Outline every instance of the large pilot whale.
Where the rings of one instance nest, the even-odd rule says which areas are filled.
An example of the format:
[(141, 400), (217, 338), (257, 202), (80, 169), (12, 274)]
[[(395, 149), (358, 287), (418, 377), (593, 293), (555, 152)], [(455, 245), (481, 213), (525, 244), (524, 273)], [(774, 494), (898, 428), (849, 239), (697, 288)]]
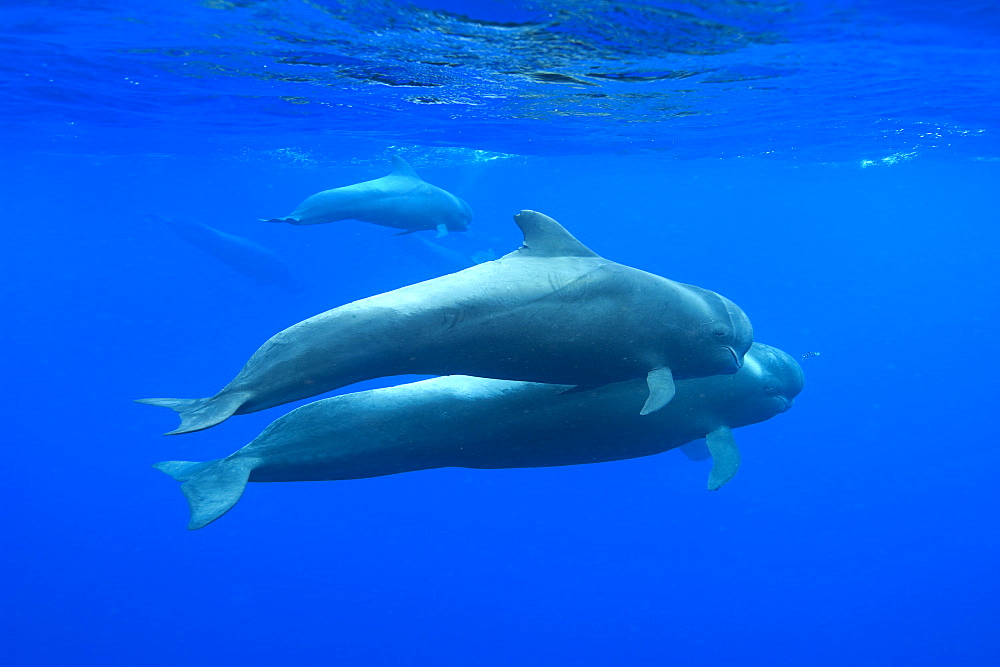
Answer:
[(403, 233), (436, 229), (441, 237), (449, 231), (466, 231), (473, 215), (471, 209), (463, 200), (442, 189), (423, 181), (401, 157), (392, 156), (392, 173), (384, 177), (343, 187), (322, 191), (307, 198), (290, 214), (284, 217), (264, 220), (268, 222), (285, 222), (298, 225), (311, 225), (351, 219), (407, 230)]
[(514, 217), (524, 235), (524, 246), (509, 255), (467, 269), (344, 305), (303, 321), (273, 336), (253, 354), (236, 378), (211, 398), (191, 399), (154, 398), (138, 402), (168, 407), (181, 414), (181, 425), (170, 435), (211, 428), (234, 414), (250, 413), (323, 393), (363, 380), (401, 374), (438, 375), (462, 374), (488, 378), (574, 385), (583, 388), (646, 377), (648, 393), (640, 414), (648, 414), (668, 404), (674, 393), (674, 380), (737, 372), (753, 339), (749, 319), (733, 302), (711, 291), (673, 281), (599, 257), (548, 216), (524, 210)]
[(755, 342), (738, 373), (677, 382), (677, 396), (666, 408), (645, 418), (636, 409), (645, 401), (645, 386), (639, 379), (575, 393), (561, 393), (565, 386), (452, 376), (338, 396), (310, 403), (276, 420), (248, 445), (223, 459), (205, 462), (165, 461), (154, 466), (180, 480), (190, 508), (190, 529), (199, 529), (226, 513), (240, 498), (248, 482), (278, 482), (358, 479), (440, 467), (493, 468), (560, 466), (635, 458), (655, 454), (705, 438), (714, 461), (707, 487), (715, 491), (735, 475), (741, 459), (731, 431), (735, 428), (763, 421), (789, 409), (804, 383), (801, 369), (794, 359), (778, 349)]

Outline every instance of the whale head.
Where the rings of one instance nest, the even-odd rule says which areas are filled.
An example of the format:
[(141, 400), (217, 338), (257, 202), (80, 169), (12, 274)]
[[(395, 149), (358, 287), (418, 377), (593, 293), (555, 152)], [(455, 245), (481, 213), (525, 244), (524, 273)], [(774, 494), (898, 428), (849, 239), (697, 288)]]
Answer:
[(693, 288), (702, 295), (706, 318), (700, 326), (692, 332), (692, 344), (697, 350), (697, 356), (704, 361), (701, 369), (705, 375), (712, 374), (733, 374), (740, 370), (744, 363), (744, 356), (750, 348), (753, 341), (753, 329), (748, 317), (738, 306), (728, 299), (708, 290)]
[(744, 366), (733, 380), (735, 386), (732, 393), (740, 399), (732, 403), (741, 406), (739, 421), (747, 424), (763, 421), (790, 409), (795, 399), (804, 387), (804, 376), (800, 365), (794, 358), (781, 350), (755, 341), (746, 356)]
[(452, 195), (456, 205), (447, 215), (444, 223), (448, 231), (459, 232), (467, 231), (473, 215), (471, 208), (465, 201), (456, 196)]

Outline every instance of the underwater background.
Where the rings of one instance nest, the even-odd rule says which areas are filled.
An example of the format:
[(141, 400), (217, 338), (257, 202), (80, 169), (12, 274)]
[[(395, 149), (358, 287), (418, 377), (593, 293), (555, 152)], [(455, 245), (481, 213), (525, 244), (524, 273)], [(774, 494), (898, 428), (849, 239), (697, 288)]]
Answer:
[[(870, 2), (862, 0), (636, 2), (528, 1), (5, 1), (0, 4), (0, 195), (6, 215), (0, 269), (3, 310), (4, 434), (3, 661), (17, 665), (343, 664), (996, 665), (999, 660), (996, 413), (998, 194), (1000, 190), (1000, 11), (993, 2)], [(151, 463), (220, 458), (243, 446), (292, 404), (239, 417), (208, 431), (165, 438), (177, 418), (131, 400), (149, 396), (209, 397), (272, 334), (321, 311), (509, 253), (522, 242), (511, 216), (523, 208), (548, 213), (601, 256), (726, 295), (748, 312), (758, 340), (800, 357), (807, 384), (790, 412), (735, 432), (744, 460), (737, 478), (715, 493), (704, 489), (710, 462), (692, 463), (678, 452), (596, 465), (507, 470), (440, 469), (353, 481), (249, 485), (241, 502), (217, 523), (190, 533), (180, 487)], [(263, 223), (317, 191), (385, 176), (393, 155), (403, 156), (425, 180), (464, 198), (475, 212), (469, 233), (394, 235), (394, 230), (352, 220), (308, 227)], [(164, 222), (173, 217), (195, 220), (270, 249), (292, 277), (276, 279), (273, 267), (212, 256)], [(352, 385), (344, 393), (416, 379), (396, 377)]]

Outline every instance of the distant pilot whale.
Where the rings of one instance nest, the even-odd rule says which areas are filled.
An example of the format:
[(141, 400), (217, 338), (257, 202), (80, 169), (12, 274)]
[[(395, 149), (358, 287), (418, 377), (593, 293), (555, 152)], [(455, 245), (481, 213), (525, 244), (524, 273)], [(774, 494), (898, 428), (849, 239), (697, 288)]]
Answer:
[(469, 239), (469, 234), (455, 235), (439, 240), (431, 240), (419, 235), (402, 236), (401, 240), (414, 246), (411, 255), (436, 271), (435, 275), (441, 275), (461, 270), (483, 262), (498, 259), (491, 248), (487, 248), (475, 241), (465, 243), (457, 246), (453, 245), (441, 245), (451, 239)]
[(636, 414), (645, 397), (645, 386), (640, 379), (576, 393), (561, 393), (565, 386), (453, 376), (333, 397), (305, 405), (276, 420), (252, 442), (224, 459), (206, 462), (165, 461), (154, 466), (181, 481), (190, 507), (190, 529), (199, 529), (223, 515), (239, 500), (247, 482), (278, 482), (358, 479), (440, 467), (495, 468), (559, 466), (627, 459), (656, 454), (705, 437), (714, 462), (707, 487), (717, 489), (734, 477), (741, 459), (730, 429), (764, 421), (790, 408), (803, 385), (802, 371), (794, 359), (777, 349), (754, 342), (742, 369), (735, 374), (679, 381), (676, 398), (662, 410), (645, 418)]
[(454, 273), (347, 304), (303, 321), (273, 336), (253, 354), (236, 378), (214, 396), (200, 399), (144, 398), (138, 402), (168, 407), (181, 414), (181, 426), (170, 434), (192, 432), (213, 426), (236, 414), (249, 413), (327, 392), (362, 380), (400, 374), (443, 375), (459, 374), (490, 378), (577, 385), (582, 388), (646, 377), (649, 396), (640, 410), (645, 415), (667, 405), (674, 393), (674, 380), (737, 372), (752, 341), (752, 328), (745, 314), (734, 303), (711, 291), (673, 281), (599, 257), (551, 218), (533, 211), (523, 211), (514, 217), (524, 235), (524, 246), (504, 257)]
[(275, 252), (246, 238), (224, 232), (205, 224), (184, 217), (165, 217), (147, 213), (145, 216), (148, 221), (164, 224), (184, 240), (201, 249), (241, 274), (258, 282), (275, 285), (292, 292), (300, 291), (302, 287), (293, 277), (290, 271)]
[(392, 156), (393, 171), (385, 177), (348, 186), (323, 191), (307, 198), (289, 216), (264, 220), (268, 222), (286, 222), (298, 225), (320, 224), (346, 219), (353, 219), (385, 226), (407, 230), (403, 233), (436, 229), (441, 237), (449, 231), (466, 231), (472, 216), (471, 209), (463, 200), (442, 189), (423, 181), (401, 157)]

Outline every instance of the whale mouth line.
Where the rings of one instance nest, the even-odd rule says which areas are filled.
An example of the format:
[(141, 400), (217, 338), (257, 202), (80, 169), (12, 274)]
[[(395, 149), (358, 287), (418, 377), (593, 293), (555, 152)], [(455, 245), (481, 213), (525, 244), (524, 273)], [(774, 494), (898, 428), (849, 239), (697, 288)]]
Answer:
[(791, 401), (785, 397), (781, 395), (775, 396), (782, 402), (783, 406), (783, 411), (788, 411), (791, 407)]
[(724, 346), (731, 354), (737, 370), (741, 369), (744, 363), (739, 356), (733, 347), (728, 345)]

